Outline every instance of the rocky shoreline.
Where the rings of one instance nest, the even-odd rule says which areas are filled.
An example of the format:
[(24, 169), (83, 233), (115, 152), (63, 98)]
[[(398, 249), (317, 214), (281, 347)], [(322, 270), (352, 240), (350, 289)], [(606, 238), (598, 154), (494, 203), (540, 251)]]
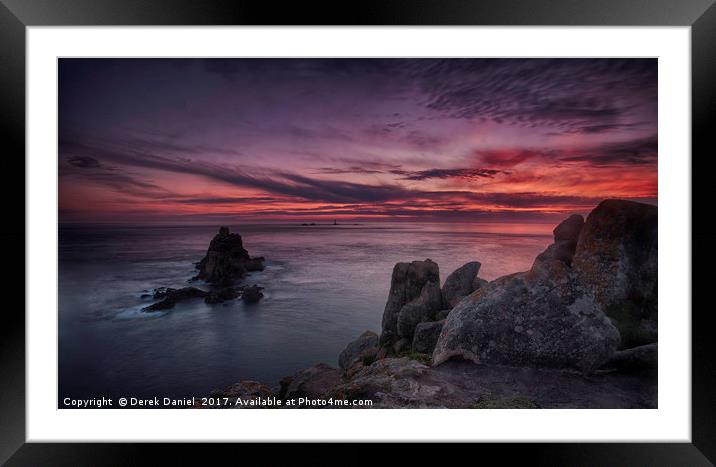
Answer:
[(394, 265), (389, 295), (384, 311), (381, 333), (366, 331), (340, 353), (337, 368), (321, 363), (284, 378), (276, 390), (253, 381), (243, 381), (213, 394), (250, 398), (271, 396), (283, 400), (302, 397), (373, 401), (372, 408), (653, 408), (657, 406), (657, 207), (625, 200), (605, 200), (584, 219), (573, 215), (554, 228), (554, 242), (536, 258), (530, 270), (507, 275), (489, 282), (479, 278), (480, 262), (469, 262), (450, 274), (440, 288), (439, 266), (429, 259)]

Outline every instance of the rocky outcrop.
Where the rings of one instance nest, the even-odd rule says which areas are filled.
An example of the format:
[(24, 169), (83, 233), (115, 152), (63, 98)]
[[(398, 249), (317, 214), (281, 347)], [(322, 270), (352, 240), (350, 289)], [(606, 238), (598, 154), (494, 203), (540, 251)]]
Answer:
[(309, 368), (302, 370), (291, 376), (281, 379), (280, 386), (279, 398), (284, 399), (301, 398), (299, 397), (312, 398), (324, 398), (332, 388), (338, 385), (342, 380), (342, 376), (341, 371), (322, 363), (320, 363)]
[(606, 200), (599, 204), (589, 215), (580, 235), (573, 261), (573, 268), (580, 281), (595, 295), (597, 301), (619, 330), (622, 341), (622, 349), (657, 342), (657, 243), (658, 239), (657, 226), (658, 217), (656, 206), (622, 200)]
[(445, 321), (438, 321), (421, 323), (416, 326), (414, 336), (412, 343), (412, 351), (417, 353), (432, 354), (436, 345)]
[(488, 283), (483, 279), (477, 277), (482, 263), (474, 261), (466, 264), (452, 272), (447, 278), (441, 290), (443, 301), (443, 308), (451, 309), (463, 298)]
[(350, 368), (355, 364), (361, 362), (365, 359), (374, 358), (377, 353), (379, 337), (376, 333), (369, 331), (366, 331), (357, 339), (348, 344), (344, 350), (340, 354), (338, 360), (340, 369), (346, 370)]
[(153, 297), (156, 299), (162, 299), (161, 301), (143, 308), (142, 309), (143, 312), (150, 312), (161, 311), (173, 308), (178, 302), (195, 298), (203, 298), (208, 297), (209, 293), (194, 287), (186, 287), (181, 289), (167, 288), (163, 288), (155, 289)]
[(397, 263), (393, 270), (389, 295), (384, 311), (382, 325), (381, 344), (391, 344), (403, 338), (411, 342), (416, 324), (434, 319), (437, 312), (441, 309), (442, 299), (439, 282), (439, 269), (437, 264), (428, 259), (424, 261), (414, 261), (410, 263)]
[(619, 343), (619, 334), (598, 305), (593, 295), (575, 279), (564, 263), (554, 260), (526, 273), (519, 273), (497, 279), (460, 302), (448, 315), (433, 354), (433, 364), (439, 364), (453, 357), (460, 357), (478, 363), (572, 369), (589, 372), (599, 367), (611, 357)]
[(196, 277), (207, 282), (219, 284), (230, 284), (242, 277), (248, 272), (263, 270), (263, 257), (251, 258), (247, 251), (243, 246), (241, 235), (230, 233), (228, 227), (221, 227), (217, 235), (212, 240), (205, 256), (197, 265), (199, 273)]
[(607, 362), (618, 348), (626, 348), (656, 341), (657, 253), (657, 207), (627, 201), (609, 200), (603, 202), (590, 213), (585, 223), (580, 215), (571, 216), (554, 229), (554, 243), (537, 257), (530, 271), (499, 278), (462, 301), (449, 313), (433, 354), (434, 365), (456, 356), (482, 363), (574, 369), (590, 372)]

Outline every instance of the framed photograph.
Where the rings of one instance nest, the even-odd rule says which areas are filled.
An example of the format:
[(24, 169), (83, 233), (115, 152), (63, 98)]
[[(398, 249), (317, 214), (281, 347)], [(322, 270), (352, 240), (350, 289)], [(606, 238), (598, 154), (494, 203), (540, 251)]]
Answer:
[[(47, 2), (3, 0), (0, 6), (4, 131), (9, 144), (3, 164), (14, 176), (5, 186), (9, 219), (2, 231), (12, 253), (7, 284), (19, 282), (16, 264), (24, 264), (25, 313), (7, 311), (3, 327), (0, 461), (13, 465), (87, 465), (130, 462), (140, 449), (168, 453), (170, 443), (294, 442), (468, 442), (549, 465), (710, 465), (714, 460), (714, 369), (709, 307), (698, 306), (695, 284), (709, 276), (692, 271), (692, 257), (705, 265), (711, 262), (713, 231), (691, 212), (710, 212), (706, 151), (714, 150), (707, 123), (716, 103), (716, 8), (711, 0), (640, 4), (615, 2), (369, 2), (349, 15), (317, 3), (278, 9), (251, 2)], [(185, 450), (171, 452), (186, 463)]]

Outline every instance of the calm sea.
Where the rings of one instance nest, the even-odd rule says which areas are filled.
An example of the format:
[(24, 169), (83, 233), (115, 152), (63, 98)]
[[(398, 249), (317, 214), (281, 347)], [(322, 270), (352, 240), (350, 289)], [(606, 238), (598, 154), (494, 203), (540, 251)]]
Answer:
[(218, 226), (167, 227), (61, 226), (59, 236), (59, 399), (66, 397), (179, 397), (203, 395), (241, 380), (254, 379), (276, 387), (280, 378), (322, 361), (337, 367), (337, 356), (347, 343), (367, 329), (379, 332), (382, 314), (389, 289), (392, 268), (396, 262), (431, 259), (440, 265), (441, 279), (466, 262), (476, 260), (483, 264), (479, 275), (487, 280), (529, 268), (535, 256), (551, 242), (551, 224), (448, 224), (367, 223), (359, 225), (231, 225), (231, 231), (240, 233), (251, 256), (266, 256), (266, 271), (249, 275), (244, 283), (264, 286), (265, 299), (252, 306), (236, 300), (222, 305), (205, 305), (202, 300), (184, 301), (166, 313), (142, 313), (139, 309), (153, 302), (140, 296), (155, 287), (183, 287), (195, 273), (193, 263), (201, 259)]

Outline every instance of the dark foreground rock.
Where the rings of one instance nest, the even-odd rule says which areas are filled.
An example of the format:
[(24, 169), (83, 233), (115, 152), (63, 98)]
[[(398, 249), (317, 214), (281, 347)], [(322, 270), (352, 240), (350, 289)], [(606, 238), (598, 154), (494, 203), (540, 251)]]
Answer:
[(486, 285), (487, 281), (477, 277), (482, 263), (474, 261), (466, 264), (452, 272), (446, 279), (441, 291), (443, 300), (443, 308), (450, 309), (454, 307), (461, 299), (470, 294), (482, 286)]
[(244, 276), (247, 272), (263, 270), (263, 257), (252, 258), (243, 246), (241, 235), (229, 232), (228, 227), (221, 227), (217, 235), (212, 240), (205, 256), (197, 265), (199, 272), (197, 278), (211, 283), (222, 284), (230, 284)]
[(190, 299), (207, 297), (210, 293), (194, 287), (186, 287), (181, 289), (167, 288), (160, 288), (155, 290), (154, 298), (163, 300), (143, 308), (142, 311), (149, 312), (161, 311), (173, 308), (178, 302)]
[(389, 358), (376, 362), (355, 375), (353, 379), (337, 386), (331, 391), (328, 396), (351, 400), (369, 399), (373, 401), (372, 408), (591, 408), (655, 408), (657, 401), (657, 380), (655, 374), (636, 375), (613, 372), (586, 376), (575, 372), (536, 368), (478, 365), (468, 361), (450, 361), (438, 367), (429, 367), (407, 358), (396, 359)]
[(441, 309), (442, 299), (439, 281), (439, 269), (437, 264), (428, 259), (424, 261), (414, 261), (410, 263), (397, 263), (393, 269), (389, 297), (384, 310), (382, 326), (382, 333), (380, 339), (381, 344), (391, 344), (403, 338), (410, 342), (416, 325), (422, 322), (433, 320), (437, 312)]
[(573, 263), (574, 269), (581, 282), (591, 290), (604, 311), (612, 320), (620, 331), (623, 348), (627, 348), (657, 342), (657, 270), (658, 212), (656, 206), (622, 200), (606, 200), (601, 203), (589, 214), (579, 239)]
[(291, 376), (285, 378), (281, 380), (280, 385), (279, 398), (284, 399), (298, 398), (302, 397), (307, 398), (325, 398), (328, 393), (331, 389), (342, 381), (342, 376), (341, 371), (323, 363), (320, 363), (309, 368), (300, 371)]
[[(317, 365), (281, 381), (281, 391), (273, 396), (284, 400), (297, 397), (318, 398), (331, 398), (352, 401), (371, 401), (373, 405), (331, 405), (326, 408), (450, 408), (473, 409), (557, 408), (563, 409), (602, 408), (620, 409), (657, 408), (657, 372), (599, 372), (588, 376), (579, 373), (559, 370), (474, 364), (468, 361), (450, 361), (438, 367), (430, 367), (409, 358), (385, 358), (365, 367), (350, 378), (341, 378), (339, 370), (323, 365)], [(271, 397), (266, 386), (253, 382), (242, 382), (227, 389), (213, 393), (214, 396)], [(306, 404), (302, 408), (312, 408)]]

